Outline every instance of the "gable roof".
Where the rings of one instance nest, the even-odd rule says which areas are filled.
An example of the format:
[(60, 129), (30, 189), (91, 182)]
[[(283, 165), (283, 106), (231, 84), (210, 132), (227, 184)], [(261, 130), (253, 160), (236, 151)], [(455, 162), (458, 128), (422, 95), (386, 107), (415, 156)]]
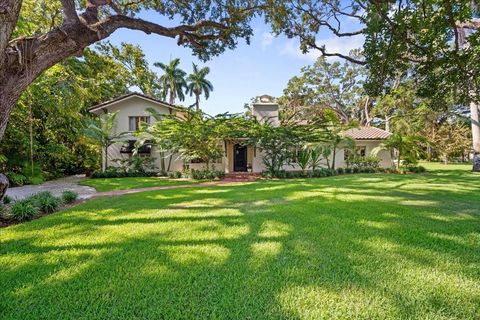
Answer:
[(158, 99), (151, 97), (147, 95), (135, 92), (133, 92), (118, 97), (114, 99), (98, 104), (89, 108), (89, 112), (93, 112), (111, 105), (128, 99), (134, 97), (138, 97), (155, 103), (162, 104), (170, 108), (177, 110), (181, 110), (181, 108)]
[(345, 132), (345, 135), (353, 139), (358, 140), (383, 140), (388, 138), (391, 134), (390, 132), (374, 127), (362, 127), (358, 128), (354, 128), (350, 129)]

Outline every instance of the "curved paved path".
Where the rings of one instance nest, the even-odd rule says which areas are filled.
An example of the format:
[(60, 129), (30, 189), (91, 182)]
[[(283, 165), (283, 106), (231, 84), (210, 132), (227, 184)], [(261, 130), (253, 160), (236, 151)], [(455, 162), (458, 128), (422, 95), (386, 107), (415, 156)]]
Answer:
[(51, 192), (55, 196), (61, 196), (62, 192), (69, 190), (73, 191), (77, 193), (79, 199), (86, 199), (90, 198), (97, 193), (95, 189), (91, 187), (87, 186), (80, 185), (79, 182), (87, 178), (83, 175), (74, 175), (76, 176), (71, 176), (54, 180), (51, 180), (39, 185), (28, 185), (20, 187), (13, 187), (8, 189), (6, 194), (14, 200), (19, 200), (23, 199), (32, 195), (43, 191), (47, 191)]

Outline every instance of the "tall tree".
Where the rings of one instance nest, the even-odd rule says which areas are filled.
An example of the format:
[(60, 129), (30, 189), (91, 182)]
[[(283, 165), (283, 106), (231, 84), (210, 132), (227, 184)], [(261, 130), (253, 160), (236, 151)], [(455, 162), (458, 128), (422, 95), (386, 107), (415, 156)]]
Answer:
[[(420, 93), (425, 96), (442, 99), (443, 95), (456, 96), (457, 102), (470, 107), (474, 160), (473, 171), (480, 171), (480, 123), (479, 118), (480, 88), (480, 49), (480, 32), (479, 5), (478, 1), (464, 0), (455, 1), (419, 0), (403, 0), (381, 1), (355, 0), (344, 1), (332, 0), (319, 1), (313, 0), (294, 0), (277, 3), (276, 10), (271, 12), (270, 19), (274, 33), (283, 33), (290, 37), (297, 37), (300, 41), (302, 51), (317, 50), (325, 57), (339, 57), (354, 63), (366, 66), (369, 72), (366, 88), (368, 93), (373, 96), (386, 93), (393, 87), (399, 76), (407, 74), (413, 76)], [(325, 30), (335, 37), (347, 39), (357, 36), (364, 36), (363, 58), (354, 57), (341, 52), (330, 51), (319, 37)]]
[(192, 63), (193, 69), (192, 73), (187, 77), (187, 93), (195, 95), (196, 100), (195, 104), (197, 112), (200, 110), (199, 106), (200, 96), (203, 94), (207, 100), (208, 99), (212, 90), (213, 92), (213, 87), (212, 83), (208, 80), (206, 78), (210, 71), (208, 67), (199, 68), (195, 63)]
[[(360, 116), (364, 119), (368, 118), (368, 107), (365, 117), (365, 99), (363, 85), (364, 68), (349, 62), (342, 62), (336, 61), (331, 63), (327, 61), (325, 57), (319, 57), (314, 64), (301, 68), (301, 76), (294, 76), (288, 83), (283, 96), (278, 100), (285, 111), (292, 113), (303, 119), (308, 119), (314, 116), (321, 115), (325, 109), (330, 109), (337, 113), (342, 122), (346, 123)], [(363, 120), (364, 124), (367, 124), (367, 120)], [(371, 104), (371, 100), (366, 103)]]
[[(199, 58), (205, 60), (214, 55), (221, 54), (225, 49), (236, 47), (238, 37), (248, 39), (253, 33), (249, 23), (253, 16), (257, 14), (262, 7), (257, 1), (245, 1), (235, 2), (224, 0), (213, 0), (207, 5), (203, 3), (186, 3), (172, 0), (160, 1), (87, 0), (83, 1), (68, 0), (54, 1), (14, 0), (0, 0), (0, 140), (3, 136), (12, 110), (26, 88), (44, 71), (68, 57), (81, 55), (86, 47), (108, 37), (118, 29), (125, 28), (156, 34), (160, 36), (177, 39), (177, 44), (191, 48)], [(176, 21), (174, 27), (167, 27), (155, 22), (141, 19), (136, 16), (141, 12), (146, 10), (156, 12), (158, 17)]]
[(179, 57), (170, 61), (168, 65), (160, 62), (155, 62), (154, 65), (162, 69), (164, 73), (160, 78), (160, 82), (162, 87), (162, 97), (164, 100), (168, 94), (169, 97), (169, 103), (173, 105), (178, 97), (181, 102), (185, 99), (184, 90), (187, 86), (185, 78), (186, 76), (186, 72), (179, 68), (180, 61)]
[(108, 56), (111, 56), (115, 61), (119, 63), (127, 69), (129, 73), (128, 81), (129, 85), (138, 87), (144, 94), (154, 97), (161, 97), (161, 92), (160, 81), (157, 75), (150, 67), (140, 46), (121, 42), (121, 46), (115, 46), (108, 42), (104, 42), (97, 46), (101, 52)]

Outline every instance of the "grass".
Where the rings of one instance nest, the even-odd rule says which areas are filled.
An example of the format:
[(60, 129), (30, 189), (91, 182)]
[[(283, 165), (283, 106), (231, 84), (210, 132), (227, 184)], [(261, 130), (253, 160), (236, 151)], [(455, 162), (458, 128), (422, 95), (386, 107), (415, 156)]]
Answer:
[(141, 188), (153, 187), (160, 186), (170, 186), (191, 184), (203, 182), (199, 180), (183, 179), (172, 179), (161, 177), (127, 177), (125, 178), (109, 178), (89, 179), (81, 181), (82, 185), (90, 186), (94, 188), (99, 192), (130, 189)]
[(158, 191), (94, 199), (76, 207), (38, 220), (0, 230), (0, 319), (13, 319), (260, 319), (478, 319), (480, 315), (480, 176), (456, 169), (452, 171), (443, 169), (420, 175), (349, 175), (307, 180), (268, 181), (213, 187)]

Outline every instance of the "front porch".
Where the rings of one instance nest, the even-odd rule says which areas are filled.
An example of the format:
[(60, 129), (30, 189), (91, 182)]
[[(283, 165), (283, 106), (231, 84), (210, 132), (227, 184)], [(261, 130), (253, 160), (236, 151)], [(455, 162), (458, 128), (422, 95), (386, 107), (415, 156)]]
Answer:
[(229, 174), (234, 173), (239, 173), (256, 172), (254, 164), (254, 159), (256, 156), (256, 148), (253, 146), (246, 143), (246, 139), (237, 139), (233, 140), (225, 141), (224, 147), (225, 149), (225, 173)]

